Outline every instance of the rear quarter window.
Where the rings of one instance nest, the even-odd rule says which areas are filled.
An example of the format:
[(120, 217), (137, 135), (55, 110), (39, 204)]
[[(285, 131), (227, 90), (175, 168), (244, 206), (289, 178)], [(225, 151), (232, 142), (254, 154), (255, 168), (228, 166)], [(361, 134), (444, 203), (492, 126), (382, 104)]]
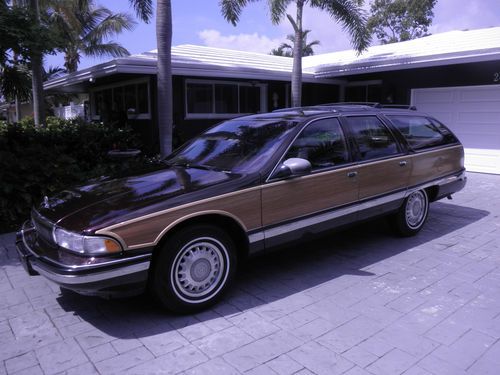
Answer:
[(406, 139), (410, 147), (414, 150), (420, 150), (448, 144), (452, 144), (458, 142), (455, 136), (443, 125), (437, 121), (426, 117), (418, 116), (394, 116), (389, 115), (388, 117), (394, 125)]

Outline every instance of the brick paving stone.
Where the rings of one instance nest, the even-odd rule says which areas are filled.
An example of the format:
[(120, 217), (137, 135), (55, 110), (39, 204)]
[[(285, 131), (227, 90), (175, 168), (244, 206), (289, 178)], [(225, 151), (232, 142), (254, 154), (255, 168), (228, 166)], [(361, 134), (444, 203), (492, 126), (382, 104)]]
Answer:
[(85, 349), (86, 356), (87, 355), (93, 363), (99, 362), (108, 359), (115, 357), (119, 354), (113, 346), (109, 343), (104, 344)]
[(241, 373), (232, 367), (221, 358), (219, 357), (203, 363), (195, 367), (190, 369), (185, 372), (186, 375), (237, 375)]
[(142, 364), (129, 369), (125, 374), (153, 374), (159, 372), (162, 374), (176, 374), (194, 367), (208, 360), (208, 359), (203, 353), (193, 346), (190, 345), (164, 355), (153, 360), (148, 360)]
[(84, 364), (74, 367), (66, 371), (65, 375), (99, 375), (99, 374), (95, 367), (92, 363), (84, 363)]
[(416, 362), (416, 358), (407, 353), (402, 351), (398, 349), (394, 349), (367, 367), (368, 371), (376, 375), (394, 375), (401, 374), (412, 366)]
[(36, 357), (34, 352), (28, 352), (28, 353), (9, 359), (5, 361), (5, 365), (7, 373), (12, 373), (20, 371), (28, 368), (33, 367), (38, 365), (38, 361)]
[(48, 345), (40, 348), (36, 350), (36, 356), (45, 374), (56, 374), (62, 371), (64, 371), (76, 366), (87, 362), (88, 360), (84, 353), (77, 343), (74, 339), (68, 339), (63, 341)]
[(433, 355), (448, 362), (453, 364), (458, 367), (465, 370), (470, 366), (484, 353), (491, 347), (496, 340), (490, 336), (473, 330), (470, 330), (461, 337), (455, 342), (449, 346), (442, 346), (436, 349), (433, 353)]
[(229, 352), (253, 341), (253, 338), (237, 327), (230, 327), (228, 329), (214, 333), (201, 339), (195, 341), (192, 343), (209, 357), (212, 358), (225, 354)]
[(37, 365), (20, 371), (15, 373), (15, 375), (45, 375), (41, 368)]
[(125, 371), (140, 364), (153, 362), (154, 356), (144, 347), (140, 347), (130, 351), (102, 361), (94, 363), (97, 369), (101, 374), (121, 374)]
[(358, 346), (356, 346), (341, 354), (344, 357), (357, 365), (363, 369), (380, 358), (379, 357)]
[[(466, 375), (467, 373), (463, 370), (453, 364), (443, 360), (431, 354), (427, 356), (418, 362), (418, 366), (426, 370), (435, 375)], [(482, 375), (480, 374), (473, 374), (476, 375)]]
[(320, 375), (324, 374), (327, 375), (331, 375), (342, 374), (354, 366), (354, 364), (341, 356), (329, 350), (316, 342), (309, 342), (290, 352), (288, 355), (293, 359), (314, 373)]
[(253, 368), (293, 349), (299, 346), (303, 342), (291, 334), (281, 331), (264, 338), (257, 340), (249, 344), (235, 350), (223, 356), (226, 361), (240, 371), (247, 371)]
[(190, 343), (176, 331), (168, 331), (161, 333), (156, 333), (138, 338), (143, 344), (153, 355), (157, 357), (173, 351), (178, 349)]
[(334, 329), (317, 339), (318, 342), (323, 345), (338, 353), (342, 353), (370, 337), (383, 328), (383, 325), (378, 322), (360, 315), (354, 319), (335, 329)]
[(354, 367), (353, 367), (349, 370), (342, 375), (373, 375), (371, 374), (365, 370), (357, 366), (356, 366)]
[(276, 375), (276, 373), (275, 371), (265, 364), (264, 364), (245, 372), (245, 375)]
[(229, 318), (228, 317), (228, 321), (257, 340), (258, 339), (267, 336), (279, 330), (277, 326), (265, 320), (263, 320), (261, 316), (256, 313), (252, 311), (247, 311), (243, 313)]
[(280, 356), (267, 362), (266, 365), (270, 367), (274, 372), (280, 375), (288, 375), (293, 374), (302, 369), (304, 367), (295, 361), (288, 355), (284, 354)]
[(129, 338), (127, 339), (119, 339), (111, 341), (111, 344), (116, 351), (121, 354), (125, 352), (127, 352), (138, 347), (143, 346), (143, 344), (140, 340), (133, 338)]
[(318, 318), (293, 330), (290, 330), (294, 335), (303, 341), (308, 341), (314, 339), (323, 335), (335, 328), (335, 325), (329, 321), (322, 318)]

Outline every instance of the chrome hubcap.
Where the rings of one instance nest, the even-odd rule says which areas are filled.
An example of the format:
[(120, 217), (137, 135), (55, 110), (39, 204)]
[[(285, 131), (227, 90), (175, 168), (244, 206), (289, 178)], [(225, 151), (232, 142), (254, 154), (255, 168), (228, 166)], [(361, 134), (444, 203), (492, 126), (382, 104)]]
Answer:
[(205, 238), (200, 238), (193, 241), (184, 246), (179, 253), (174, 261), (174, 266), (172, 272), (172, 277), (179, 295), (182, 298), (186, 297), (198, 299), (211, 294), (215, 288), (219, 286), (221, 280), (225, 275), (226, 262), (222, 252), (227, 253), (223, 245), (219, 242), (213, 239)]
[(406, 219), (407, 224), (412, 228), (418, 228), (422, 224), (426, 214), (427, 207), (426, 203), (427, 199), (425, 195), (422, 191), (418, 191), (413, 193), (409, 196), (407, 201), (405, 213)]

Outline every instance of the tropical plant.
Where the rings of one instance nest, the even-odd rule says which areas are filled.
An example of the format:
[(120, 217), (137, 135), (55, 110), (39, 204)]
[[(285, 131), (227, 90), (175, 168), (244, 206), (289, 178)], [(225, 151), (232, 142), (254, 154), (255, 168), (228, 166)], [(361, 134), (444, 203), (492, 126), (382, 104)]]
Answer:
[[(293, 57), (293, 53), (294, 35), (290, 34), (285, 38), (291, 42), (291, 44), (285, 42), (281, 44), (278, 48), (272, 49), (270, 54), (273, 55), (289, 57)], [(302, 57), (315, 55), (314, 54), (313, 46), (320, 45), (320, 40), (315, 40), (309, 43), (307, 41), (307, 37), (311, 30), (304, 30), (302, 37)]]
[(128, 51), (122, 46), (115, 42), (107, 41), (125, 30), (132, 30), (136, 23), (128, 13), (114, 13), (105, 7), (95, 5), (94, 0), (76, 0), (72, 1), (62, 0), (47, 0), (47, 11), (50, 22), (56, 25), (66, 42), (60, 50), (64, 53), (65, 67), (68, 72), (73, 72), (77, 70), (81, 55), (95, 57), (108, 56), (117, 57), (130, 55)]
[[(302, 43), (303, 29), (302, 25), (303, 17), (303, 9), (305, 5), (321, 10), (325, 11), (335, 20), (341, 23), (350, 36), (352, 45), (359, 53), (368, 47), (370, 40), (370, 35), (366, 27), (366, 19), (363, 11), (361, 7), (363, 0), (268, 0), (268, 4), (272, 22), (278, 24), (286, 17), (291, 24), (294, 30), (293, 66), (291, 83), (292, 93), (292, 106), (301, 106), (302, 66)], [(238, 22), (243, 8), (249, 3), (258, 0), (219, 0), (223, 17), (234, 25)], [(296, 13), (295, 17), (287, 13), (287, 8), (293, 4), (296, 8)]]
[(438, 0), (374, 0), (371, 4), (371, 15), (368, 21), (368, 26), (370, 33), (375, 34), (382, 44), (385, 44), (409, 40), (429, 35), (427, 31), (432, 22), (433, 15), (433, 9)]

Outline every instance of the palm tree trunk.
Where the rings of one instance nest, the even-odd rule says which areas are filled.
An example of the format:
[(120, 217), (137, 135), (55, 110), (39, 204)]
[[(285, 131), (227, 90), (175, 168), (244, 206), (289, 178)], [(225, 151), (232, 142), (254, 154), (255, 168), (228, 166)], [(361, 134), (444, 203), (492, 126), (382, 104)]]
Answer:
[(162, 157), (169, 155), (172, 151), (172, 134), (173, 122), (172, 83), (171, 54), (172, 32), (171, 0), (158, 0), (157, 5), (156, 28), (158, 54), (157, 57), (157, 93), (158, 97), (157, 101), (157, 105), (160, 151)]
[(303, 42), (302, 33), (302, 16), (303, 10), (304, 0), (297, 0), (297, 13), (295, 22), (291, 22), (294, 28), (295, 35), (293, 55), (293, 60), (292, 81), (291, 85), (292, 97), (292, 106), (297, 107), (301, 106), (302, 74), (302, 46)]
[[(32, 91), (34, 114), (34, 118), (35, 126), (45, 126), (45, 111), (43, 87), (43, 58), (41, 53), (37, 51), (32, 51), (31, 54), (32, 78)], [(37, 23), (40, 19), (40, 12), (38, 0), (30, 0), (30, 8), (35, 12)]]

